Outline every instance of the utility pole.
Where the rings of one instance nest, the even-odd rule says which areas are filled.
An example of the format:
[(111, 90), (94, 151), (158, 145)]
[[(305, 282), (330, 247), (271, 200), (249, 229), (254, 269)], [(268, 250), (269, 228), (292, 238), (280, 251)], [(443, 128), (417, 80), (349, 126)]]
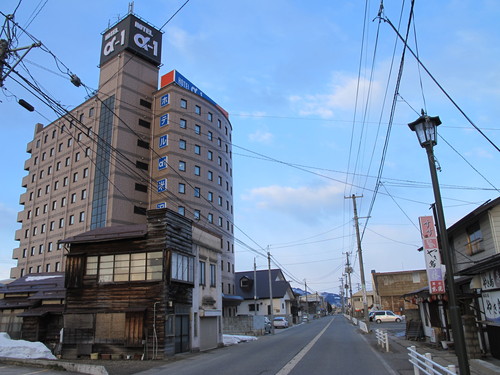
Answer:
[(271, 266), (271, 258), (269, 250), (269, 245), (268, 248), (268, 252), (267, 250), (268, 260), (268, 271), (269, 285), (270, 305), (270, 312), (271, 328), (271, 332), (274, 336), (275, 332), (274, 323), (274, 319), (273, 298), (272, 287)]
[[(306, 312), (307, 318), (309, 318), (309, 310), (308, 301), (307, 288), (307, 284), (306, 279), (304, 279), (305, 289), (306, 308)], [(309, 319), (307, 319), (307, 323), (309, 320)]]
[(360, 198), (363, 196), (357, 196), (353, 193), (351, 197), (345, 197), (345, 199), (353, 199), (353, 205), (355, 225), (357, 242), (358, 253), (360, 269), (361, 279), (361, 283), (363, 298), (363, 304), (364, 318), (365, 322), (368, 322), (368, 309), (366, 288), (366, 284), (365, 280), (363, 260), (362, 255), (361, 240), (359, 230), (359, 226), (356, 202), (356, 198)]
[[(12, 46), (13, 35), (16, 35), (16, 33), (12, 31), (10, 23), (14, 24), (12, 28), (16, 27), (20, 28), (14, 21), (14, 15), (6, 15), (4, 27), (7, 39), (0, 39), (0, 87), (4, 86), (3, 85), (4, 81), (7, 77), (15, 68), (27, 54), (30, 50), (36, 47), (40, 47), (42, 44), (41, 42), (37, 42), (25, 47), (21, 47), (10, 49), (11, 44)], [(25, 50), (25, 51), (11, 66), (7, 61), (13, 52), (22, 51)], [(4, 67), (8, 67), (5, 73), (4, 75)], [(24, 33), (26, 31), (21, 28)]]
[(345, 253), (347, 260), (347, 265), (345, 271), (347, 274), (348, 279), (349, 283), (348, 282), (349, 290), (349, 301), (351, 301), (351, 306), (349, 310), (349, 314), (351, 317), (352, 320), (353, 301), (352, 300), (352, 291), (351, 276), (352, 270), (351, 265), (349, 262), (349, 252), (347, 252)]
[(340, 287), (341, 305), (342, 313), (345, 313), (345, 297), (344, 299), (345, 285), (344, 278), (345, 274), (342, 274), (342, 276), (339, 280), (341, 284), (340, 283)]
[(257, 315), (257, 287), (256, 270), (256, 259), (254, 256), (254, 315)]

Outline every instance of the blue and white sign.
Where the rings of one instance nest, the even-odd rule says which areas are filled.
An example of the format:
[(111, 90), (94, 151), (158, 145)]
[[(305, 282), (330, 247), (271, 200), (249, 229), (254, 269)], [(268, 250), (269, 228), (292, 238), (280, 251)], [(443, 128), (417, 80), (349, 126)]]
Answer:
[(167, 190), (167, 179), (160, 179), (162, 180), (158, 180), (157, 185), (157, 192), (162, 192)]
[(160, 202), (162, 203), (158, 203), (156, 206), (157, 210), (158, 209), (166, 208), (166, 202)]
[(167, 156), (163, 156), (165, 157), (160, 157), (158, 160), (158, 170), (162, 170), (167, 168), (168, 165)]
[(167, 113), (165, 114), (164, 115), (160, 117), (160, 127), (163, 127), (169, 124), (169, 114)]
[(217, 105), (214, 101), (193, 84), (181, 74), (177, 71), (175, 71), (175, 81), (179, 86), (192, 92), (207, 100), (214, 105)]
[(165, 94), (167, 95), (162, 96), (160, 100), (160, 106), (163, 107), (169, 104), (169, 94)]
[(159, 148), (162, 148), (168, 146), (168, 135), (164, 135), (159, 138)]

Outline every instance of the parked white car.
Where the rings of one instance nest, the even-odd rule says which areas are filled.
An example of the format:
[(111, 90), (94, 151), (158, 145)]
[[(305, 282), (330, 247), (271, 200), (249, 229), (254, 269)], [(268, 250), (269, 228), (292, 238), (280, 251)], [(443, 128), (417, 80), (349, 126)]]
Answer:
[(275, 317), (273, 320), (273, 324), (275, 328), (288, 328), (289, 324), (286, 318), (284, 317)]
[(374, 321), (378, 324), (382, 323), (383, 322), (401, 322), (404, 318), (404, 316), (397, 315), (393, 312), (389, 310), (382, 310), (380, 311), (375, 311), (371, 312), (369, 317), (370, 321)]

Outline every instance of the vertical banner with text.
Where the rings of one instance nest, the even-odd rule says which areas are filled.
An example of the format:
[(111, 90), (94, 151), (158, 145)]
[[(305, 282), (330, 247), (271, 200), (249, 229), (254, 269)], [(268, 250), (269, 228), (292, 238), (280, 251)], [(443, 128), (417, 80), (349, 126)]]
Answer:
[(441, 258), (438, 245), (438, 240), (433, 216), (424, 216), (419, 218), (420, 227), (422, 236), (423, 246), (423, 250), (425, 254), (426, 269), (428, 278), (430, 294), (445, 294), (445, 287), (441, 263)]

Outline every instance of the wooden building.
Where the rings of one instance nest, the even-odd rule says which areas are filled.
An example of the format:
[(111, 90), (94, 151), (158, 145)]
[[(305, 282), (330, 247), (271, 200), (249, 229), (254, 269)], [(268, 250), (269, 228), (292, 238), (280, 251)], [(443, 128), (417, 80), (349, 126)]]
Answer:
[(147, 224), (116, 226), (100, 228), (63, 240), (67, 248), (66, 279), (67, 296), (64, 317), (63, 356), (67, 358), (94, 353), (141, 357), (145, 359), (155, 359), (190, 350), (190, 317), (194, 282), (195, 256), (193, 252), (192, 221), (168, 209), (147, 211)]

